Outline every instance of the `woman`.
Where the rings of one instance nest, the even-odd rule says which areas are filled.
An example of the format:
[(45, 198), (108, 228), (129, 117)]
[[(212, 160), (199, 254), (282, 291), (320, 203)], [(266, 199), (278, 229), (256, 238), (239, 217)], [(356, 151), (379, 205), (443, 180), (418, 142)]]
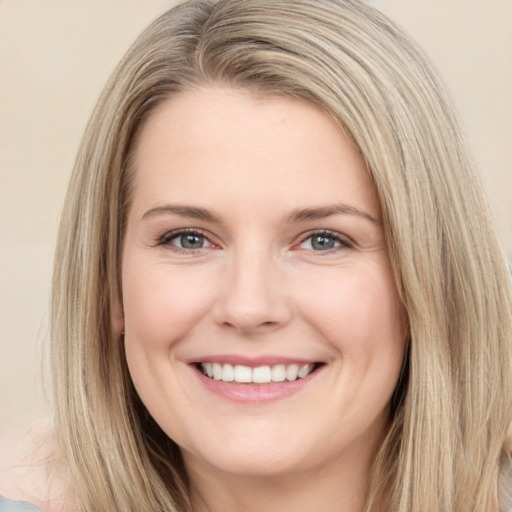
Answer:
[(417, 47), (381, 13), (358, 1), (197, 0), (165, 13), (139, 37), (109, 81), (87, 129), (70, 185), (61, 227), (53, 286), (52, 325), (56, 457), (66, 510), (151, 510), (225, 510), (508, 511), (509, 463), (506, 441), (511, 414), (510, 363), (512, 312), (508, 270), (492, 227), (464, 138), (444, 89)]

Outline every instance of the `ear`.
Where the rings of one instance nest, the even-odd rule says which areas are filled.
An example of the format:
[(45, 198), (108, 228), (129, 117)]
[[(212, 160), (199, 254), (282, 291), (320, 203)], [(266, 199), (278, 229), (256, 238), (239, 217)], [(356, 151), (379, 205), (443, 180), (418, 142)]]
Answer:
[(113, 289), (111, 304), (111, 320), (113, 332), (118, 336), (124, 333), (124, 310), (122, 302), (121, 293), (118, 286), (114, 291)]

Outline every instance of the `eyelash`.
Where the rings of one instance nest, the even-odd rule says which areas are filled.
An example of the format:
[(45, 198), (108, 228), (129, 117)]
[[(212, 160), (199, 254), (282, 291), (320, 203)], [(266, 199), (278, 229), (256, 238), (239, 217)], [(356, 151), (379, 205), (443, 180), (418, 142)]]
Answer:
[(179, 247), (178, 245), (174, 245), (172, 241), (182, 236), (190, 235), (200, 237), (207, 241), (213, 248), (217, 245), (210, 241), (203, 231), (193, 228), (188, 228), (167, 232), (163, 235), (157, 240), (157, 245), (171, 247), (175, 251), (189, 254), (209, 247), (203, 247), (195, 249)]
[(353, 248), (354, 244), (346, 237), (334, 232), (327, 230), (320, 230), (311, 232), (301, 238), (301, 240), (298, 245), (301, 245), (308, 240), (315, 238), (326, 238), (334, 240), (335, 243), (339, 244), (339, 246), (324, 250), (302, 249), (305, 250), (311, 250), (316, 253), (327, 255), (340, 251)]
[[(193, 228), (188, 228), (167, 232), (157, 240), (157, 246), (171, 246), (172, 250), (183, 253), (189, 254), (212, 247), (214, 248), (218, 247), (215, 243), (211, 242), (206, 234), (201, 230)], [(327, 230), (311, 231), (300, 238), (300, 242), (294, 246), (297, 247), (303, 244), (307, 241), (315, 237), (332, 239), (338, 246), (326, 250), (300, 249), (301, 250), (309, 250), (315, 253), (319, 253), (325, 255), (331, 254), (338, 251), (353, 248), (353, 243), (346, 237), (342, 236), (338, 233)], [(184, 235), (190, 235), (204, 238), (210, 245), (210, 247), (192, 248), (186, 248), (173, 244), (172, 241)]]

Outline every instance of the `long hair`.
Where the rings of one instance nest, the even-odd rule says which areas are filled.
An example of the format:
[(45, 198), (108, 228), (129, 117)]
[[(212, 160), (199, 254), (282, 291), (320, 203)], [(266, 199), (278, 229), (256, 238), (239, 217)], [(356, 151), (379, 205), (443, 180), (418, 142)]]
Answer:
[(126, 367), (122, 338), (112, 326), (112, 305), (118, 296), (121, 246), (126, 212), (130, 204), (131, 166), (140, 127), (163, 100), (180, 91), (211, 84), (227, 84), (251, 94), (291, 96), (312, 103), (333, 117), (359, 148), (379, 196), (388, 249), (399, 293), (407, 314), (409, 342), (404, 374), (393, 397), (391, 428), (374, 461), (366, 512), (478, 512), (497, 511), (500, 460), (504, 477), (507, 463), (504, 445), (512, 413), (512, 304), (507, 266), (489, 218), (468, 146), (448, 95), (425, 56), (405, 34), (377, 10), (357, 0), (191, 0), (165, 13), (141, 34), (109, 80), (87, 127), (70, 183), (61, 224), (54, 272), (51, 328), (56, 437), (78, 511), (119, 512), (128, 510), (189, 511), (188, 483), (178, 448), (157, 426), (136, 396)]

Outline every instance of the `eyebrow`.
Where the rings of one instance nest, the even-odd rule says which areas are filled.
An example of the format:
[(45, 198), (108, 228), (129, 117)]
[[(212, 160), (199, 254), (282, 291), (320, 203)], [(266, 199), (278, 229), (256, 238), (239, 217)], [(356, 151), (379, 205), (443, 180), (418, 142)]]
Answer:
[(342, 214), (347, 215), (355, 215), (376, 224), (380, 224), (380, 220), (361, 210), (354, 206), (343, 204), (335, 204), (331, 205), (327, 205), (316, 208), (297, 209), (292, 211), (286, 218), (288, 222), (299, 222), (310, 221), (325, 218), (334, 215)]
[(177, 205), (165, 205), (163, 206), (155, 207), (145, 212), (140, 220), (163, 214), (172, 214), (188, 218), (192, 218), (214, 223), (220, 223), (220, 218), (208, 210), (200, 207)]
[[(334, 204), (325, 206), (300, 209), (295, 209), (285, 217), (285, 221), (292, 223), (311, 221), (320, 219), (339, 214), (350, 215), (355, 215), (376, 224), (380, 224), (380, 221), (369, 214), (353, 206), (344, 204)], [(155, 216), (166, 214), (176, 215), (188, 218), (197, 219), (213, 223), (221, 223), (220, 218), (209, 210), (200, 207), (180, 205), (165, 205), (152, 208), (144, 213), (141, 220)]]

